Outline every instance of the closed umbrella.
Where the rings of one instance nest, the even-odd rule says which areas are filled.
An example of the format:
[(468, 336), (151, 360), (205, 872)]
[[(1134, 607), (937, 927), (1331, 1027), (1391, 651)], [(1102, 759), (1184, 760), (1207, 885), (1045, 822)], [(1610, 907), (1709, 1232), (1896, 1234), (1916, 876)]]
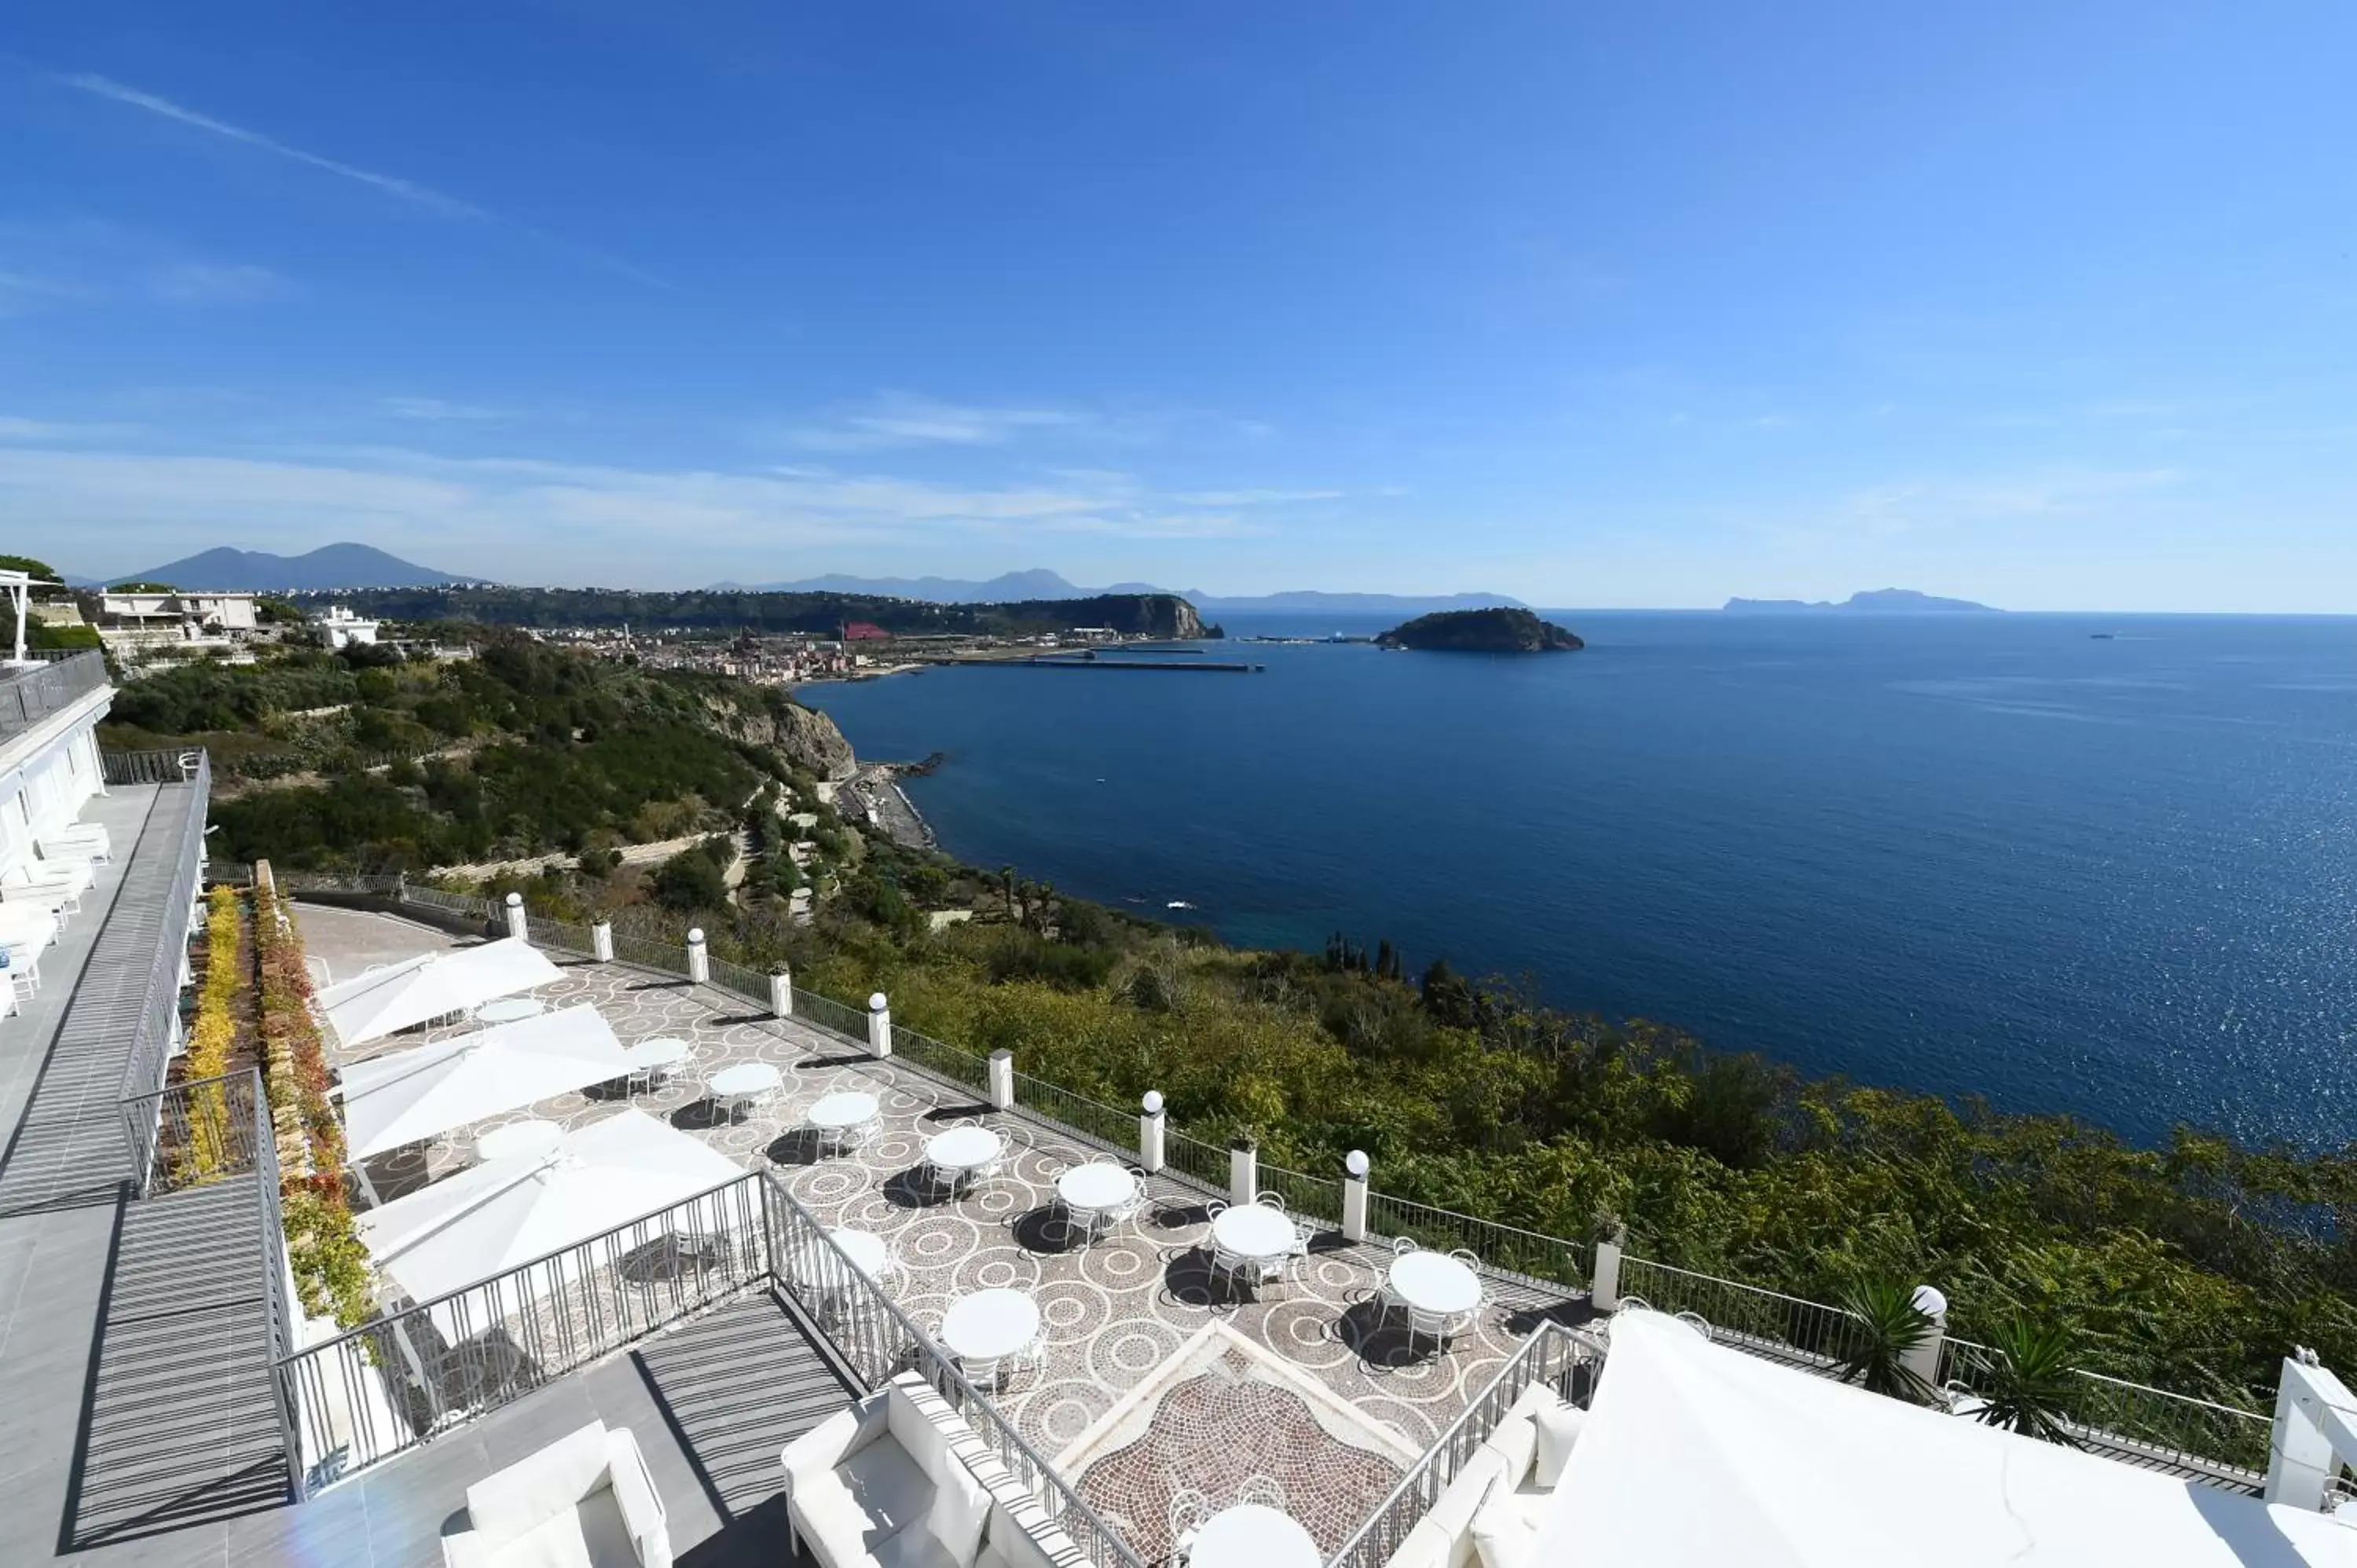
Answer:
[(423, 955), (380, 968), (321, 991), (317, 999), (339, 1041), (347, 1049), (437, 1017), (464, 1012), (486, 1002), (522, 992), (561, 979), (561, 972), (544, 955), (521, 939), (507, 938), (475, 947)]
[(624, 1078), (630, 1067), (619, 1041), (595, 1005), (585, 1004), (358, 1063), (345, 1069), (341, 1087), (349, 1155), (356, 1162), (594, 1083)]
[[(375, 1263), (414, 1302), (427, 1303), (712, 1190), (745, 1173), (733, 1162), (699, 1140), (633, 1108), (567, 1133), (552, 1150), (485, 1163), (360, 1216), (357, 1228)], [(562, 1267), (547, 1281), (527, 1280), (506, 1299), (518, 1305), (574, 1273)], [(651, 1232), (629, 1238), (634, 1246), (651, 1239)]]

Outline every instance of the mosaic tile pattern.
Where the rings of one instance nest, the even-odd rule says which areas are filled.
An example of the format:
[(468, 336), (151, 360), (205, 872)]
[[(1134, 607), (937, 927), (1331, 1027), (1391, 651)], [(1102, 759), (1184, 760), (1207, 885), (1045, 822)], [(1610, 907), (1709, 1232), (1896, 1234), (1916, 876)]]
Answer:
[[(1041, 1454), (1060, 1453), (1213, 1316), (1320, 1381), (1372, 1422), (1387, 1424), (1421, 1452), (1488, 1382), (1536, 1319), (1574, 1309), (1561, 1294), (1492, 1275), (1480, 1319), (1446, 1348), (1407, 1337), (1378, 1310), (1388, 1250), (1323, 1237), (1287, 1283), (1235, 1299), (1210, 1274), (1204, 1193), (1165, 1177), (1153, 1178), (1146, 1210), (1084, 1250), (1071, 1250), (1054, 1212), (1054, 1176), (1094, 1152), (1060, 1129), (1020, 1113), (991, 1113), (965, 1090), (866, 1055), (864, 1047), (795, 1022), (761, 1017), (750, 1002), (586, 960), (535, 993), (553, 1007), (593, 1001), (626, 1045), (662, 1035), (690, 1039), (696, 1055), (664, 1088), (631, 1095), (617, 1084), (560, 1096), (373, 1163), (370, 1176), (385, 1199), (461, 1165), (482, 1131), (533, 1116), (576, 1127), (628, 1102), (703, 1139), (748, 1168), (775, 1165), (796, 1197), (829, 1226), (856, 1226), (884, 1237), (899, 1270), (888, 1283), (896, 1301), (930, 1332), (957, 1296), (980, 1288), (1014, 1285), (1033, 1293), (1042, 1308), (1046, 1345), (1039, 1367), (1017, 1371), (995, 1402)], [(1119, 1511), (1146, 1538), (1168, 1528), (1148, 1485), (1202, 1490), (1217, 1509), (1233, 1499), (1241, 1466), (1276, 1480), (1329, 1549), (1389, 1487), (1367, 1473), (1387, 1462), (1325, 1436), (1297, 1399), (1268, 1387), (1241, 1393), (1199, 1378), (1165, 1392), (1189, 1417), (1153, 1423), (1145, 1440), (1098, 1463), (1120, 1467), (1085, 1480), (1091, 1493), (1137, 1498)], [(925, 1192), (912, 1177), (925, 1140), (951, 1120), (980, 1116), (1009, 1140), (1000, 1175), (954, 1197)], [(880, 1133), (855, 1153), (822, 1155), (800, 1121), (808, 1104), (839, 1088), (877, 1093), (883, 1112)], [(737, 1122), (720, 1117), (702, 1088), (710, 1073), (749, 1060), (776, 1064), (785, 1079), (779, 1098)], [(371, 1044), (350, 1060), (465, 1032), (458, 1025)]]
[(1129, 1445), (1090, 1465), (1077, 1483), (1082, 1498), (1150, 1562), (1161, 1560), (1172, 1551), (1171, 1503), (1181, 1487), (1200, 1494), (1208, 1514), (1248, 1499), (1277, 1507), (1308, 1528), (1324, 1554), (1333, 1553), (1383, 1500), (1400, 1479), (1400, 1469), (1381, 1457), (1337, 1442), (1326, 1434), (1301, 1398), (1285, 1390), (1244, 1379), (1242, 1369), (1221, 1369), (1180, 1382), (1164, 1395), (1145, 1434)]

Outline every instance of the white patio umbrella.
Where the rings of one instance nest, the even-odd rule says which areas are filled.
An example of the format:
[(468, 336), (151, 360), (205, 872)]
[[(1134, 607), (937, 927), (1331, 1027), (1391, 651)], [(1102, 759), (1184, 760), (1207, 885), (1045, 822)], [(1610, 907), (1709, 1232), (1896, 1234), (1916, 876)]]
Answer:
[(585, 1004), (354, 1064), (343, 1070), (341, 1088), (349, 1155), (355, 1162), (596, 1082), (624, 1078), (631, 1069), (620, 1043), (594, 1004)]
[(341, 1046), (350, 1048), (438, 1016), (459, 1012), (557, 980), (561, 973), (548, 959), (523, 940), (509, 937), (471, 948), (426, 954), (380, 968), (323, 990), (317, 999)]
[(1891, 1399), (1709, 1344), (1660, 1314), (1627, 1311), (1616, 1317), (1599, 1388), (1528, 1560), (1534, 1567), (1609, 1563), (1616, 1568), (1714, 1568), (1736, 1563), (1765, 1568), (2279, 1568), (2357, 1563), (2357, 1532), (2319, 1515), (2283, 1509)]
[[(358, 1217), (358, 1230), (374, 1262), (413, 1301), (426, 1303), (691, 1198), (745, 1174), (738, 1165), (701, 1141), (633, 1108), (567, 1133), (552, 1150), (483, 1164)], [(560, 1267), (552, 1279), (528, 1278), (504, 1295), (500, 1306), (511, 1312), (575, 1272)], [(661, 1226), (630, 1240), (640, 1245), (669, 1228)], [(479, 1313), (466, 1315), (470, 1326), (480, 1322)]]

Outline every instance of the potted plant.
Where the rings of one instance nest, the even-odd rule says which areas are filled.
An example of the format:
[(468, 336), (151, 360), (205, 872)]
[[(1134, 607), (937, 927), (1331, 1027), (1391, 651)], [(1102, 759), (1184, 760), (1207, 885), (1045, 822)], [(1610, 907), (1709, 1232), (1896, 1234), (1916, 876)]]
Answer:
[(1933, 1402), (1936, 1391), (1910, 1363), (1910, 1358), (1923, 1347), (1934, 1330), (1932, 1320), (1916, 1304), (1911, 1288), (1891, 1281), (1859, 1281), (1846, 1292), (1841, 1304), (1852, 1321), (1849, 1344), (1839, 1368), (1841, 1378), (1872, 1391), (1920, 1404)]
[(2004, 1427), (2022, 1434), (2070, 1446), (2079, 1445), (2066, 1426), (2077, 1386), (2073, 1336), (2063, 1326), (2034, 1324), (2017, 1315), (1998, 1329), (1988, 1347), (1990, 1357), (1975, 1392), (1984, 1403), (1975, 1417), (1984, 1423)]

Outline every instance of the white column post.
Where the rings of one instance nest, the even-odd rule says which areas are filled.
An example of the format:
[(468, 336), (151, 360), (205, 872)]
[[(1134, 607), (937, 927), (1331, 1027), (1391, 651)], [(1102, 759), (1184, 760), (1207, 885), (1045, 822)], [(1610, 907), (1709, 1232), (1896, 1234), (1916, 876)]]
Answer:
[(1341, 1230), (1346, 1240), (1362, 1242), (1368, 1239), (1368, 1214), (1370, 1158), (1363, 1151), (1352, 1150), (1345, 1157), (1345, 1175), (1341, 1194)]
[(892, 1053), (891, 1022), (886, 994), (879, 991), (871, 994), (868, 1005), (868, 1041), (871, 1054), (879, 1058), (888, 1058)]
[(1246, 1205), (1254, 1201), (1258, 1191), (1256, 1143), (1249, 1137), (1238, 1137), (1232, 1144), (1230, 1200), (1235, 1205)]
[(1141, 1166), (1148, 1174), (1160, 1173), (1165, 1164), (1166, 1122), (1164, 1098), (1158, 1090), (1148, 1090), (1141, 1098), (1142, 1113), (1139, 1119), (1139, 1151)]
[(1936, 1390), (1941, 1386), (1939, 1373), (1947, 1320), (1948, 1302), (1943, 1292), (1929, 1284), (1920, 1284), (1912, 1292), (1912, 1305), (1929, 1320), (1930, 1329), (1923, 1339), (1902, 1358), (1903, 1363), (1931, 1388)]
[(1596, 1310), (1608, 1312), (1617, 1310), (1620, 1304), (1618, 1283), (1620, 1263), (1627, 1240), (1625, 1227), (1616, 1225), (1608, 1236), (1598, 1240), (1596, 1250), (1596, 1260), (1590, 1292), (1591, 1305)]
[(614, 959), (614, 932), (610, 921), (601, 920), (592, 926), (593, 956), (597, 961), (611, 962)]
[(994, 1108), (1002, 1112), (1012, 1110), (1015, 1102), (1014, 1059), (1011, 1049), (1003, 1047), (993, 1051), (987, 1059), (986, 1073), (988, 1100)]
[(2305, 1347), (2282, 1362), (2264, 1496), (2266, 1502), (2308, 1510), (2321, 1510), (2341, 1455), (2357, 1456), (2357, 1397)]
[(521, 893), (510, 892), (505, 897), (505, 923), (508, 937), (529, 941), (528, 922)]
[(792, 983), (789, 968), (780, 961), (769, 976), (771, 1015), (779, 1018), (790, 1017), (792, 1014)]
[(709, 961), (705, 936), (701, 928), (694, 928), (687, 932), (686, 950), (689, 978), (694, 983), (708, 983), (710, 976)]

